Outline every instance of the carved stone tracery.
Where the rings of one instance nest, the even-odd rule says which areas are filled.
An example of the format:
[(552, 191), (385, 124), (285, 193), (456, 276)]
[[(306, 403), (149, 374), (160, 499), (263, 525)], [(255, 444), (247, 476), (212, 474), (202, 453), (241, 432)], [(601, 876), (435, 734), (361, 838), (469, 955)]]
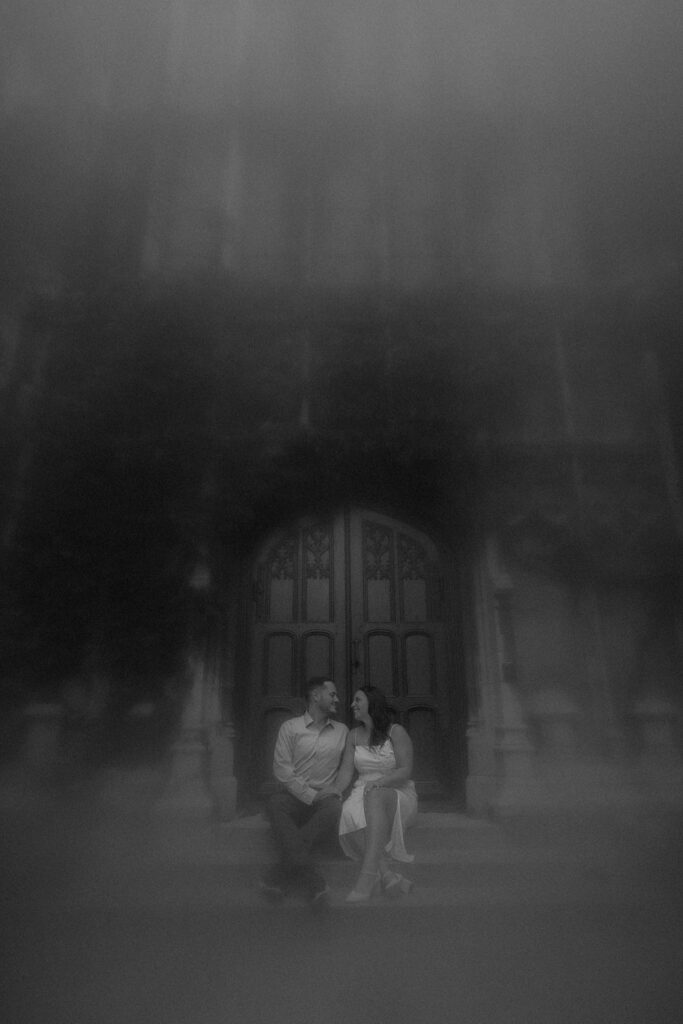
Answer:
[(364, 547), (364, 571), (366, 579), (393, 581), (393, 556), (392, 531), (366, 521), (363, 525)]
[(307, 579), (329, 579), (331, 571), (331, 545), (329, 528), (323, 525), (317, 525), (307, 530), (304, 535), (305, 569)]
[(279, 544), (274, 547), (269, 554), (268, 562), (269, 566), (269, 572), (271, 579), (291, 580), (295, 579), (296, 548), (296, 541), (294, 537), (286, 537), (281, 540)]
[(428, 575), (427, 568), (427, 557), (424, 548), (414, 539), (399, 533), (398, 543), (399, 579), (426, 580)]

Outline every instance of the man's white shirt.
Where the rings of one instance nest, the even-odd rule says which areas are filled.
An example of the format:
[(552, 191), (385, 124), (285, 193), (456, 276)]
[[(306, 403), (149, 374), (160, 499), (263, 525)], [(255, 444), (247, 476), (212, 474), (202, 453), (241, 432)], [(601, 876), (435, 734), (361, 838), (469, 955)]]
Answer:
[(307, 804), (312, 803), (318, 791), (327, 787), (333, 782), (339, 768), (348, 733), (347, 726), (329, 718), (320, 729), (307, 711), (304, 715), (287, 720), (281, 726), (274, 751), (273, 768), (275, 778), (296, 798)]

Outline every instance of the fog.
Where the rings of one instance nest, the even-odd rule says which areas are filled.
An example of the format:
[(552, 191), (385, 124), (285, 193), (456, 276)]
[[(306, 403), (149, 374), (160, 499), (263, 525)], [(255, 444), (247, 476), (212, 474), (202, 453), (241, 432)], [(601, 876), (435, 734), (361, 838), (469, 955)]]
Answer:
[[(680, 283), (683, 246), (683, 21), (680, 0), (4, 0), (0, 22), (0, 394), (2, 405), (2, 675), (0, 805), (11, 1021), (214, 1021), (396, 1020), (669, 1022), (679, 1018), (676, 787), (680, 785), (670, 705), (642, 713), (654, 755), (634, 804), (630, 778), (562, 772), (563, 794), (598, 801), (580, 834), (569, 815), (554, 836), (449, 813), (443, 852), (427, 827), (417, 861), (417, 896), (406, 912), (372, 908), (361, 927), (340, 907), (352, 866), (337, 859), (333, 916), (313, 925), (301, 905), (274, 918), (258, 902), (255, 882), (269, 860), (263, 823), (195, 821), (171, 840), (155, 831), (155, 812), (170, 783), (168, 748), (178, 733), (188, 681), (186, 652), (207, 624), (239, 645), (238, 559), (303, 501), (347, 499), (363, 461), (365, 493), (453, 525), (469, 500), (471, 443), (526, 417), (543, 440), (566, 444), (575, 410), (578, 435), (630, 441), (641, 371), (641, 334), (666, 356), (674, 415), (680, 395)], [(576, 551), (566, 545), (560, 584), (527, 591), (524, 623), (540, 681), (565, 670), (581, 702), (600, 672), (601, 643), (573, 590)], [(661, 595), (615, 597), (613, 677), (598, 694), (621, 712), (643, 681), (626, 673), (664, 621), (674, 666), (677, 586), (668, 522)], [(614, 577), (634, 569), (629, 545), (662, 487), (658, 453), (650, 479), (630, 465), (636, 498), (625, 545), (616, 529)], [(514, 770), (527, 756), (523, 720), (512, 715), (479, 757), (510, 758), (509, 786), (528, 796)], [(250, 673), (240, 664), (237, 767), (241, 786), (251, 764)], [(510, 309), (529, 293), (545, 296), (563, 325), (588, 296), (605, 304), (561, 339), (546, 311)], [(578, 461), (546, 488), (560, 510), (538, 546), (555, 544), (557, 522), (582, 491)], [(507, 575), (496, 568), (496, 590), (470, 611), (478, 626), (509, 598)], [(659, 417), (670, 490), (675, 490), (677, 459), (665, 407)], [(232, 783), (232, 732), (211, 768)], [(468, 672), (486, 674), (496, 654), (471, 647)], [(501, 505), (527, 488), (515, 463)], [(616, 794), (628, 819), (647, 809), (631, 833), (607, 801)], [(193, 764), (179, 776), (209, 800)], [(618, 481), (605, 519), (627, 506)], [(530, 504), (544, 500), (543, 485), (530, 474)], [(672, 778), (660, 819), (649, 814)], [(681, 677), (674, 667), (665, 680), (676, 697)], [(34, 729), (27, 739), (25, 705), (31, 700)], [(211, 573), (224, 574), (215, 607)], [(500, 651), (513, 634), (496, 623)]]
[[(637, 288), (678, 277), (682, 229), (680, 11), (676, 2), (429, 2), (313, 2), (190, 3), (11, 2), (4, 13), (2, 106), (7, 137), (2, 193), (9, 230), (4, 233), (5, 272), (15, 282), (62, 275), (74, 250), (97, 246), (91, 226), (114, 206), (135, 205), (148, 224), (109, 225), (108, 245), (127, 244), (154, 268), (165, 261), (177, 271), (207, 259), (206, 248), (218, 237), (221, 264), (237, 275), (268, 279), (286, 277), (327, 285), (390, 283), (400, 288), (454, 283), (464, 278), (541, 286), (621, 281)], [(183, 194), (192, 208), (203, 207), (205, 222), (155, 230), (155, 222), (177, 218)]]
[[(3, 536), (8, 562), (5, 642), (21, 693), (27, 675), (52, 691), (107, 641), (139, 676), (173, 669), (188, 612), (187, 581), (207, 531), (226, 540), (226, 507), (249, 539), (297, 505), (305, 475), (318, 479), (316, 498), (341, 495), (359, 472), (355, 449), (365, 450), (367, 494), (407, 502), (404, 467), (409, 465), (418, 514), (445, 507), (470, 486), (465, 476), (448, 480), (453, 463), (471, 458), (470, 438), (494, 433), (564, 438), (571, 418), (580, 437), (632, 438), (643, 345), (659, 347), (678, 429), (681, 246), (683, 231), (681, 16), (677, 2), (462, 2), (262, 0), (151, 0), (131, 2), (8, 0), (2, 11), (0, 292), (5, 426)], [(603, 303), (590, 328), (569, 327), (563, 340), (568, 368), (584, 406), (558, 402), (558, 361), (548, 345), (546, 314), (511, 311), (517, 296), (550, 294), (549, 308), (566, 320), (589, 297)], [(326, 431), (342, 455), (327, 477), (296, 446), (299, 427)], [(393, 430), (394, 464), (376, 439)], [(266, 463), (279, 466), (276, 478), (260, 472)], [(668, 453), (668, 489), (677, 469)], [(658, 431), (670, 430), (665, 408)], [(620, 375), (611, 370), (619, 349)]]
[(606, 812), (589, 820), (526, 832), (524, 827), (452, 820), (429, 844), (408, 835), (419, 859), (408, 869), (416, 881), (415, 893), (398, 901), (378, 900), (361, 909), (344, 906), (343, 898), (356, 874), (352, 862), (326, 862), (323, 868), (333, 887), (333, 905), (317, 917), (298, 899), (273, 908), (260, 902), (255, 885), (268, 859), (264, 829), (246, 822), (208, 836), (198, 821), (183, 839), (159, 836), (151, 849), (148, 825), (109, 806), (87, 822), (69, 804), (52, 807), (36, 802), (26, 805), (19, 830), (15, 819), (2, 833), (2, 1007), (12, 1024), (73, 1021), (211, 1024), (239, 1018), (247, 1024), (268, 1021), (380, 1022), (448, 1021), (595, 1024), (609, 1020), (669, 1024), (679, 1018), (681, 928), (678, 855), (680, 836), (653, 820), (639, 830), (624, 830)]

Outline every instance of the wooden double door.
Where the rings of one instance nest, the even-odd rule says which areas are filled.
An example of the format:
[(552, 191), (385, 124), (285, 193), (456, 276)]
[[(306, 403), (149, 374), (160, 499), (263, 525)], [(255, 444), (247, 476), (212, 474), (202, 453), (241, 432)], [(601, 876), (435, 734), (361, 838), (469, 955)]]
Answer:
[(303, 518), (270, 536), (260, 549), (254, 565), (251, 652), (251, 683), (248, 697), (252, 784), (256, 789), (271, 778), (272, 749), (281, 721), (304, 710), (303, 691), (308, 677), (325, 674), (335, 681), (341, 700), (339, 719), (351, 725), (349, 706), (355, 690), (362, 685), (377, 685), (386, 692), (397, 718), (410, 732), (415, 750), (414, 780), (423, 795), (448, 790), (452, 748), (460, 731), (452, 710), (458, 703), (451, 698), (458, 682), (451, 677), (443, 563), (436, 545), (427, 535), (393, 518), (351, 507), (328, 518)]

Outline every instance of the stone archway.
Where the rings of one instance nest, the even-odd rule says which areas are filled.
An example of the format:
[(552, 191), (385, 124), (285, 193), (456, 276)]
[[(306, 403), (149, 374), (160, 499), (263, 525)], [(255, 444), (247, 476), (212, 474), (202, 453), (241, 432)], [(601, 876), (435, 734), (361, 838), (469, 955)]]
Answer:
[(252, 592), (250, 623), (249, 691), (244, 702), (249, 753), (249, 785), (254, 792), (269, 779), (272, 748), (281, 720), (303, 709), (301, 694), (307, 677), (327, 673), (335, 679), (346, 713), (354, 688), (365, 683), (379, 686), (389, 694), (397, 716), (410, 731), (415, 747), (415, 777), (421, 795), (445, 795), (455, 787), (453, 748), (465, 743), (464, 681), (460, 673), (453, 673), (453, 646), (461, 642), (447, 595), (447, 566), (438, 545), (426, 533), (412, 525), (373, 510), (351, 506), (324, 517), (304, 516), (272, 532), (261, 544), (254, 559), (250, 581)]

